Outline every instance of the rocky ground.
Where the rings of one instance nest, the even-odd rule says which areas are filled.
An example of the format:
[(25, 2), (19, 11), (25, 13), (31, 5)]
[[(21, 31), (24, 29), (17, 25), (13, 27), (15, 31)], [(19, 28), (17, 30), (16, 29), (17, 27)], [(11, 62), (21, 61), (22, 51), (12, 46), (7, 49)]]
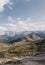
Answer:
[(5, 64), (0, 64), (3, 65), (45, 65), (45, 60), (39, 61), (30, 61), (26, 59), (25, 61), (21, 62), (18, 64), (17, 64), (13, 62), (9, 62)]
[(30, 57), (24, 58), (20, 60), (15, 61), (17, 62), (13, 61), (9, 61), (4, 64), (0, 64), (1, 65), (45, 65), (45, 55), (43, 53), (42, 55), (38, 55)]

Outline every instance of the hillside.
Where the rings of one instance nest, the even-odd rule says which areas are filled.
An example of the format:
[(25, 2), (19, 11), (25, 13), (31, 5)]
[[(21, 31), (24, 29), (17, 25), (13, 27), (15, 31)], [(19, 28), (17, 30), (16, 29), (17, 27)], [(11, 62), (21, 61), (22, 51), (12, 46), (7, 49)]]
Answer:
[(35, 55), (39, 53), (40, 52), (45, 51), (45, 40), (41, 40), (30, 42), (32, 41), (26, 40), (21, 40), (23, 41), (16, 42), (12, 44), (8, 45), (3, 43), (0, 44), (0, 57), (2, 57), (9, 58), (15, 56), (13, 57), (18, 56), (16, 57), (26, 56)]
[[(18, 39), (10, 42), (10, 44), (4, 43), (0, 43), (0, 60), (5, 58), (6, 59), (11, 59), (12, 60), (13, 58), (13, 61), (19, 58), (21, 58), (29, 56), (33, 56), (37, 55), (42, 52), (42, 53), (45, 52), (45, 39), (43, 39), (37, 36), (33, 35), (34, 36), (26, 36)], [(7, 62), (7, 61), (6, 60), (6, 62)]]

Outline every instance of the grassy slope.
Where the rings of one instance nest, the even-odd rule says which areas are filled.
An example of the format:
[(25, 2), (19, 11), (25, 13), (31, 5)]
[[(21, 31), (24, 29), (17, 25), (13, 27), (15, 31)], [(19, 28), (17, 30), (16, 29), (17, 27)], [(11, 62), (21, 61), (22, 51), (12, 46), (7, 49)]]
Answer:
[(29, 41), (25, 40), (21, 40), (23, 41), (17, 42), (15, 43), (11, 45), (12, 44), (8, 45), (3, 43), (0, 43), (0, 58), (6, 58), (17, 57), (21, 57), (24, 56), (22, 57), (27, 56), (34, 55), (41, 51), (45, 51), (45, 40), (33, 42), (31, 42), (28, 40)]

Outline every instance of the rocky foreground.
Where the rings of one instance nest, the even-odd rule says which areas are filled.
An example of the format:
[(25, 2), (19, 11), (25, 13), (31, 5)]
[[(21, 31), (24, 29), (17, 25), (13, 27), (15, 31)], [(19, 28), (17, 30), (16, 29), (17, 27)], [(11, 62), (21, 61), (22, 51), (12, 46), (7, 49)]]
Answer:
[(0, 64), (1, 65), (45, 65), (45, 60), (33, 61), (32, 61), (28, 59), (23, 59), (25, 60), (18, 61), (18, 63), (14, 62), (11, 61), (4, 64)]
[(29, 56), (31, 57), (28, 56), (24, 58), (15, 58), (17, 57), (10, 59), (1, 59), (0, 61), (0, 65), (45, 65), (45, 53), (41, 53), (41, 54), (34, 56)]

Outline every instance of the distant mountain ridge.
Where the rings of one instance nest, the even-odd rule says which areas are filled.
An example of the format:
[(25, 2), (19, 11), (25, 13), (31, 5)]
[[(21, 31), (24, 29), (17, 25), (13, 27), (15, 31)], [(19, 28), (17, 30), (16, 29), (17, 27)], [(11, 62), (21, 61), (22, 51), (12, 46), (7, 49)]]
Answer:
[(0, 35), (0, 42), (6, 43), (10, 43), (12, 41), (17, 41), (15, 40), (23, 38), (26, 37), (24, 38), (28, 37), (28, 38), (36, 40), (45, 39), (45, 32), (41, 31), (24, 31), (22, 32), (17, 33), (15, 34), (14, 32), (14, 34), (11, 32), (7, 34), (7, 33), (3, 35)]

